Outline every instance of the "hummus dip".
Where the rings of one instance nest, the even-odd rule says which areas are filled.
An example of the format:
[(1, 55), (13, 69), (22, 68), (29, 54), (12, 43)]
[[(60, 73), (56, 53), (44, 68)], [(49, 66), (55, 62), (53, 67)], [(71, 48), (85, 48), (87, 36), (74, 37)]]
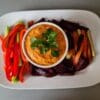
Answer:
[[(25, 43), (24, 44), (26, 52), (28, 56), (32, 61), (36, 63), (44, 66), (51, 65), (55, 63), (61, 58), (64, 53), (66, 49), (66, 42), (64, 36), (60, 30), (61, 29), (59, 29), (52, 25), (46, 24), (41, 24), (31, 29), (28, 33), (25, 39)], [(41, 53), (39, 49), (39, 48), (32, 49), (30, 45), (31, 45), (31, 43), (30, 39), (33, 37), (37, 38), (41, 38), (41, 36), (42, 36), (44, 32), (47, 32), (45, 31), (49, 29), (53, 29), (52, 30), (57, 33), (56, 40), (57, 44), (58, 42), (59, 56), (55, 57), (51, 55), (51, 49), (48, 50), (45, 54), (41, 54)]]

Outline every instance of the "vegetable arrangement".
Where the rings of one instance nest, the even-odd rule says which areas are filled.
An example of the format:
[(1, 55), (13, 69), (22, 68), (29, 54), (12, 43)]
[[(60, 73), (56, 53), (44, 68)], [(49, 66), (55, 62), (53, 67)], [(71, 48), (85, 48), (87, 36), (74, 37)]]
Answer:
[[(85, 68), (90, 64), (93, 59), (93, 58), (95, 55), (95, 54), (92, 41), (90, 35), (89, 29), (76, 23), (71, 22), (64, 20), (56, 21), (58, 20), (47, 20), (43, 18), (35, 23), (47, 21), (52, 22), (58, 25), (65, 31), (68, 38), (69, 44), (69, 49), (65, 59), (58, 65), (52, 68), (45, 69), (41, 68), (39, 68), (30, 64), (25, 57), (22, 51), (22, 40), (23, 36), (27, 29), (24, 23), (21, 22), (11, 27), (6, 27), (5, 34), (4, 36), (0, 36), (0, 40), (2, 43), (2, 49), (4, 53), (5, 65), (4, 67), (7, 79), (12, 82), (14, 82), (14, 83), (18, 81), (23, 82), (24, 80), (24, 76), (28, 74), (50, 77), (58, 75), (64, 75), (69, 74), (73, 75), (76, 72)], [(50, 49), (52, 48), (52, 52), (51, 52), (53, 56), (59, 56), (58, 44), (57, 44), (55, 40), (56, 34), (53, 30), (49, 29), (43, 34), (43, 35), (41, 39), (35, 38), (32, 37), (30, 41), (31, 41), (31, 48), (33, 49), (38, 47), (39, 48), (41, 53), (44, 54)], [(34, 24), (34, 21), (30, 21), (29, 23), (28, 21), (28, 27), (29, 27)]]
[(4, 56), (5, 61), (5, 65), (4, 67), (7, 79), (12, 82), (14, 82), (14, 83), (18, 81), (23, 82), (24, 80), (24, 75), (29, 73), (30, 71), (30, 66), (29, 62), (28, 62), (23, 54), (22, 49), (22, 39), (24, 34), (26, 30), (25, 24), (20, 22), (18, 23), (12, 27), (8, 27), (8, 26), (6, 27), (4, 37), (0, 36), (0, 38), (2, 42), (2, 48)]

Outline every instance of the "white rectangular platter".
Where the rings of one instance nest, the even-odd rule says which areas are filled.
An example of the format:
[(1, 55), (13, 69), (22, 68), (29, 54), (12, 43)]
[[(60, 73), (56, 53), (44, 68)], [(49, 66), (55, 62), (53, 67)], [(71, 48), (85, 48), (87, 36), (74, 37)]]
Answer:
[(65, 10), (44, 10), (26, 11), (14, 12), (6, 14), (0, 17), (0, 33), (1, 35), (4, 31), (4, 27), (5, 29), (6, 25), (12, 25), (18, 21), (21, 20), (26, 20), (24, 21), (33, 20), (38, 20), (42, 18), (54, 19), (58, 20), (63, 19), (71, 21), (77, 22), (88, 27), (91, 31), (93, 40), (95, 47), (96, 52), (96, 56), (93, 62), (85, 69), (84, 70), (77, 73), (73, 76), (58, 76), (51, 78), (29, 76), (25, 81), (26, 82), (22, 83), (13, 84), (8, 81), (7, 80), (5, 76), (3, 66), (4, 68), (4, 61), (1, 48), (1, 44), (0, 47), (0, 86), (2, 86), (6, 88), (15, 89), (58, 89), (73, 88), (86, 87), (94, 85), (100, 82), (100, 21), (99, 17), (95, 14), (89, 11), (79, 10), (69, 10), (63, 9)]

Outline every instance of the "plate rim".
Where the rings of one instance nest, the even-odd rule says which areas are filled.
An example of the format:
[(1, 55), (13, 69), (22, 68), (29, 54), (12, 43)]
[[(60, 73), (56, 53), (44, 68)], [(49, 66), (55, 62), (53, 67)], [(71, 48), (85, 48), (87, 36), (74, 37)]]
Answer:
[[(54, 11), (81, 11), (93, 14), (94, 15), (100, 19), (98, 15), (95, 13), (91, 11), (87, 10), (73, 9), (50, 9), (52, 10), (48, 9), (46, 10), (32, 10), (20, 11), (10, 12), (5, 14), (1, 16), (0, 15), (0, 19), (5, 16), (10, 15), (8, 14), (18, 13), (31, 12), (36, 12), (45, 11), (43, 12), (47, 11), (51, 11), (49, 12)], [(63, 87), (51, 88), (24, 88), (26, 87), (22, 88), (17, 88), (19, 87), (15, 88), (17, 87), (13, 88), (15, 87), (6, 86), (0, 83), (0, 87), (1, 86), (5, 88), (12, 89), (25, 90), (31, 90), (35, 89), (33, 90), (42, 89), (68, 89), (71, 87), (67, 88)], [(76, 88), (80, 88), (93, 86), (99, 83), (100, 83), (100, 81), (96, 82), (98, 81), (94, 82), (94, 84), (92, 81), (92, 83), (85, 86), (74, 87)], [(72, 88), (73, 88), (73, 87), (72, 86)]]

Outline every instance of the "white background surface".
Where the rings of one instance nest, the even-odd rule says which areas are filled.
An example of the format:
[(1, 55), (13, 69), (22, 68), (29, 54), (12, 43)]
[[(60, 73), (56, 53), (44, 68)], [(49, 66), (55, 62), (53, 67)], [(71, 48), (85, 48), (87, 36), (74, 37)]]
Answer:
[[(90, 100), (100, 100), (100, 83), (99, 85), (93, 86), (93, 87), (77, 89), (54, 90), (35, 90), (28, 91), (30, 90), (25, 91), (13, 90), (5, 89), (1, 87), (0, 88), (0, 99), (3, 100)], [(98, 0), (0, 0), (0, 15), (13, 11), (20, 10), (25, 10), (42, 9), (46, 9), (63, 8), (78, 8), (91, 10), (95, 12), (100, 15), (100, 1)]]

